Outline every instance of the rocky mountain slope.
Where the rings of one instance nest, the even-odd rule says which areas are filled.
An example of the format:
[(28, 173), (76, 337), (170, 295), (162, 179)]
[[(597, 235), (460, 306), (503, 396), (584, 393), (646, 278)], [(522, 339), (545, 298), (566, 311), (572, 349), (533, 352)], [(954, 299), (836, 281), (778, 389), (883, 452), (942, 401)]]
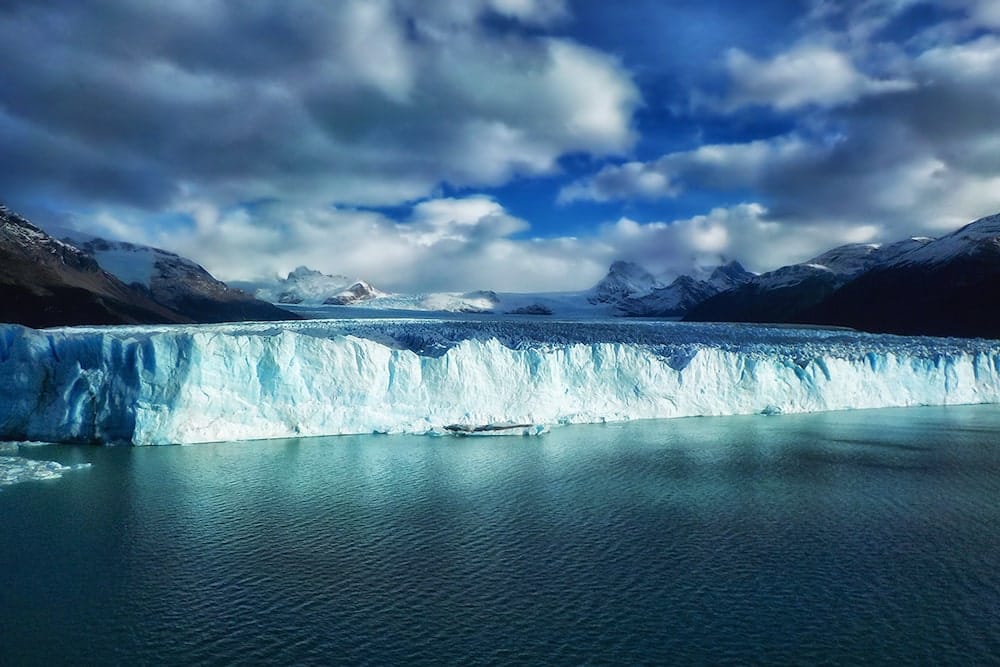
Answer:
[(88, 324), (175, 323), (298, 319), (298, 317), (217, 280), (196, 263), (171, 253), (150, 247), (91, 238), (86, 241), (58, 240), (0, 204), (0, 321), (39, 327)]
[(4, 207), (0, 206), (0, 321), (19, 323), (34, 327), (81, 324), (156, 323), (191, 322), (189, 318), (132, 289), (102, 269), (94, 258), (75, 247), (56, 239)]
[(218, 280), (197, 263), (168, 251), (148, 246), (97, 238), (75, 243), (83, 251), (95, 259), (101, 268), (150, 298), (157, 303), (196, 322), (263, 321), (297, 319), (294, 315), (269, 303), (257, 299), (245, 291), (231, 287)]
[(1000, 338), (1000, 214), (975, 221), (953, 233), (937, 239), (917, 237), (884, 246), (870, 245), (842, 246), (806, 262), (765, 273), (741, 287), (717, 295), (692, 308), (685, 318), (694, 321), (723, 321), (797, 323), (847, 326), (875, 332), (992, 337)]
[(665, 317), (675, 317), (682, 316), (692, 308), (719, 293), (742, 285), (753, 279), (756, 275), (746, 271), (736, 260), (717, 267), (704, 280), (687, 275), (681, 275), (666, 286), (655, 286), (646, 293), (622, 299), (618, 305), (620, 313), (629, 316)]

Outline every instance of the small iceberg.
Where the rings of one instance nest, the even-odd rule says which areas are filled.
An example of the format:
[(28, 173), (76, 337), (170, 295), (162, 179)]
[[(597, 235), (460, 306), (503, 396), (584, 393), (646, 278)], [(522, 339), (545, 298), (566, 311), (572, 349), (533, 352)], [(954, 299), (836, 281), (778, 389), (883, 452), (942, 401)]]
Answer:
[(71, 465), (64, 465), (54, 461), (38, 460), (17, 456), (19, 449), (18, 443), (0, 442), (0, 488), (20, 483), (39, 480), (58, 479), (68, 472), (89, 468), (91, 464), (87, 463)]
[(548, 432), (549, 428), (542, 424), (528, 424), (501, 423), (497, 424), (474, 425), (462, 424), (452, 424), (444, 426), (444, 430), (450, 434), (463, 437), (472, 436), (535, 436)]

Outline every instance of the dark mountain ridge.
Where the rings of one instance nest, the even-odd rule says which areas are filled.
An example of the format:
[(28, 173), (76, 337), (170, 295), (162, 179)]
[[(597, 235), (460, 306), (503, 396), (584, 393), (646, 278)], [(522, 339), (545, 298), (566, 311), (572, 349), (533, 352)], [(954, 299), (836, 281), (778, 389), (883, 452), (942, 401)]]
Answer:
[[(1000, 214), (979, 219), (940, 239), (914, 238), (864, 251), (848, 251), (852, 246), (842, 246), (803, 264), (788, 266), (759, 276), (747, 284), (709, 298), (691, 309), (684, 318), (691, 321), (712, 321), (790, 323), (845, 326), (878, 333), (1000, 338)], [(850, 261), (841, 264), (839, 272), (821, 262), (830, 256), (850, 256)]]
[[(146, 247), (94, 239), (80, 246), (57, 239), (0, 204), (0, 321), (39, 327), (83, 325), (188, 323), (225, 321), (299, 319), (295, 315), (258, 300), (215, 279), (199, 265), (173, 254)], [(101, 266), (101, 252), (112, 248), (117, 252), (143, 252), (157, 255), (150, 264), (153, 269), (149, 284), (128, 284)]]

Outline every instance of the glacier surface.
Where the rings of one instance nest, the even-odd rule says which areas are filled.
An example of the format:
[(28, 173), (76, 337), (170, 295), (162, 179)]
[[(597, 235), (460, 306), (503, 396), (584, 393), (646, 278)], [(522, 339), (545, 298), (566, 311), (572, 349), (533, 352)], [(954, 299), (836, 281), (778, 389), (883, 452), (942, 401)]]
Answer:
[(1000, 342), (873, 335), (840, 330), (636, 321), (340, 320), (196, 326), (100, 327), (34, 330), (14, 325), (0, 325), (0, 439), (147, 445), (376, 432), (431, 433), (451, 424), (531, 423), (551, 424), (708, 415), (797, 412), (916, 405), (1000, 402)]

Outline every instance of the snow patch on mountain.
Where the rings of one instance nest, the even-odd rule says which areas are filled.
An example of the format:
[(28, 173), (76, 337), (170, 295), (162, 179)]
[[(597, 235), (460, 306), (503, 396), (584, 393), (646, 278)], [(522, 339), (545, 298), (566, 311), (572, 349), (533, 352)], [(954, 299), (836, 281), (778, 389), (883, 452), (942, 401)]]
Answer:
[(892, 265), (942, 264), (961, 257), (967, 257), (986, 250), (1000, 251), (1000, 214), (982, 218), (936, 240), (925, 240), (910, 252), (902, 253), (892, 260)]
[(162, 280), (161, 272), (165, 265), (182, 265), (187, 271), (207, 273), (204, 269), (192, 261), (170, 252), (153, 247), (98, 238), (76, 243), (79, 248), (94, 258), (102, 269), (113, 275), (126, 284), (137, 285), (149, 290), (153, 288), (154, 281)]
[(357, 281), (345, 289), (334, 295), (326, 298), (323, 303), (327, 305), (348, 305), (370, 300), (386, 295), (365, 281)]
[(480, 290), (464, 293), (434, 293), (423, 295), (418, 302), (421, 310), (448, 312), (483, 313), (490, 313), (495, 312), (501, 300), (497, 293), (487, 290)]
[(73, 245), (50, 235), (4, 205), (0, 203), (0, 238), (7, 247), (20, 249), (26, 256), (41, 252), (62, 264), (69, 264), (78, 269), (96, 268), (97, 264), (90, 256)]
[(754, 278), (756, 274), (748, 271), (737, 261), (734, 260), (718, 266), (714, 268), (708, 277), (706, 282), (712, 287), (719, 292), (728, 290), (746, 283)]

